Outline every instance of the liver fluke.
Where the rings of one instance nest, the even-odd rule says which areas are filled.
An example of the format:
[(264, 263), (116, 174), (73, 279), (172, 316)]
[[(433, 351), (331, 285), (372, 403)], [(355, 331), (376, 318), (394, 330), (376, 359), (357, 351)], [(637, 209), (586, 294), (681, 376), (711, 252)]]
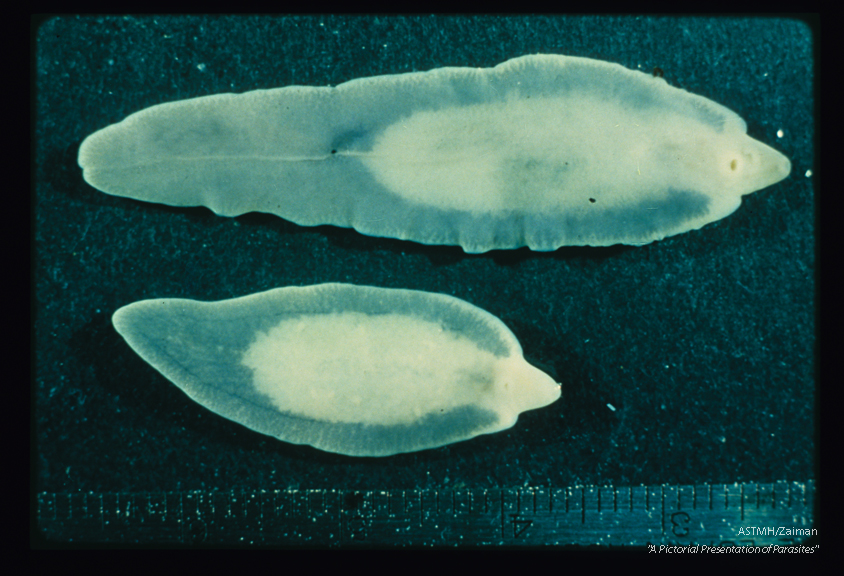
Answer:
[(442, 294), (341, 284), (326, 284), (304, 287), (288, 287), (219, 302), (172, 299), (143, 300), (121, 308), (113, 315), (114, 326), (136, 353), (203, 407), (249, 428), (287, 442), (311, 445), (322, 450), (357, 456), (383, 456), (432, 448), (512, 427), (521, 412), (549, 405), (560, 397), (560, 386), (548, 375), (526, 362), (514, 334), (496, 317), (460, 299)]
[(206, 206), (220, 215), (233, 216), (252, 211), (272, 213), (304, 226), (327, 224), (351, 227), (365, 234), (412, 240), (420, 243), (461, 245), (467, 253), (527, 246), (535, 250), (551, 250), (567, 245), (643, 244), (704, 226), (734, 212), (744, 195), (779, 182), (790, 173), (790, 161), (774, 149), (746, 135), (746, 123), (732, 111), (708, 99), (668, 85), (665, 80), (603, 61), (556, 55), (531, 55), (510, 60), (492, 68), (440, 68), (432, 71), (356, 79), (334, 87), (291, 87), (203, 97), (149, 107), (87, 137), (78, 154), (86, 182), (109, 194), (178, 206)]

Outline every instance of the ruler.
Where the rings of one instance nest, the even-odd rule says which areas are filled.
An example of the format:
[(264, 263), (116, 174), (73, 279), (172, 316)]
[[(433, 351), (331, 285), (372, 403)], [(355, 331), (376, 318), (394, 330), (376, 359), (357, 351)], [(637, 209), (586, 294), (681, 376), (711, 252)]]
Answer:
[(801, 482), (751, 483), (614, 487), (582, 486), (555, 488), (420, 490), (304, 490), (130, 493), (38, 493), (37, 498), (37, 524), (41, 537), (48, 542), (203, 545), (247, 545), (333, 547), (460, 547), (597, 545), (606, 546), (732, 546), (797, 545), (818, 534), (813, 522), (814, 480)]

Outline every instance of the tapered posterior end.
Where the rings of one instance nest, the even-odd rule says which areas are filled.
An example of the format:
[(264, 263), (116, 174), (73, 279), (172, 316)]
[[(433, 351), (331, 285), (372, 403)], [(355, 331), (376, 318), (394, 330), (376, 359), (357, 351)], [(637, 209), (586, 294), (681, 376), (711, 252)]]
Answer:
[(78, 165), (82, 168), (84, 180), (94, 188), (111, 195), (143, 199), (142, 191), (139, 195), (136, 180), (144, 174), (144, 169), (133, 155), (137, 155), (138, 145), (132, 141), (131, 133), (127, 133), (124, 125), (122, 123), (112, 125), (93, 133), (83, 140), (78, 153)]

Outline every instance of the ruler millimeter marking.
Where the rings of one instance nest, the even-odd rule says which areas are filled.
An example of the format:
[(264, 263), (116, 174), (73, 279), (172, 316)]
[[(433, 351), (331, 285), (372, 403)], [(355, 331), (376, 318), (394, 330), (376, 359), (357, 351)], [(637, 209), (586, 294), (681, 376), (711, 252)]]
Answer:
[(795, 544), (805, 541), (813, 528), (814, 480), (802, 482), (639, 486), (623, 487), (580, 486), (560, 488), (421, 490), (306, 490), (132, 493), (38, 493), (37, 498), (37, 524), (41, 535), (49, 542), (302, 546), (326, 547), (347, 546), (401, 547), (609, 545), (705, 544), (709, 546)]

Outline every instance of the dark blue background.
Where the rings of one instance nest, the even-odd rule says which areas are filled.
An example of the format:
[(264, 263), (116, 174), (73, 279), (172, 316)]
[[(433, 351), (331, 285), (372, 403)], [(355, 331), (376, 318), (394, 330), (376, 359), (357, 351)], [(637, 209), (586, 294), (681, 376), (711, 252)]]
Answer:
[[(36, 489), (50, 491), (139, 491), (322, 488), (462, 488), (795, 480), (814, 477), (815, 228), (813, 179), (805, 174), (814, 164), (812, 32), (802, 22), (779, 19), (584, 17), (422, 17), (64, 17), (47, 21), (36, 33), (35, 359)], [(648, 72), (659, 66), (670, 84), (707, 97), (736, 111), (747, 121), (750, 135), (780, 150), (793, 161), (793, 173), (785, 181), (748, 197), (732, 216), (701, 229), (642, 247), (564, 248), (550, 254), (524, 249), (468, 256), (460, 249), (363, 236), (352, 230), (329, 227), (304, 228), (264, 214), (222, 219), (203, 208), (179, 209), (108, 196), (85, 184), (75, 158), (83, 137), (147, 106), (191, 97), (296, 84), (322, 86), (365, 76), (427, 70), (443, 66), (487, 67), (529, 53), (555, 53), (598, 58)], [(563, 400), (522, 416), (514, 429), (447, 447), (381, 459), (342, 457), (262, 436), (202, 409), (135, 355), (111, 327), (110, 314), (126, 303), (155, 296), (219, 300), (286, 285), (304, 285), (331, 281), (426, 290), (455, 295), (500, 317), (518, 336), (528, 359), (563, 382)]]

